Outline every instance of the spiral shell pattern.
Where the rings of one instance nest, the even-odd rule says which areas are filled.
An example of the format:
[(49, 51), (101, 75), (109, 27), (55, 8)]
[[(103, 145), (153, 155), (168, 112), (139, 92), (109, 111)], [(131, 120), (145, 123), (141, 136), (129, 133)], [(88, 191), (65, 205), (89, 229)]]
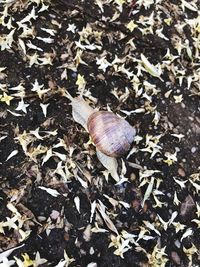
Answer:
[(125, 120), (119, 117), (112, 112), (104, 111), (97, 111), (90, 115), (87, 122), (87, 127), (91, 137), (94, 144), (100, 151), (109, 156), (114, 157), (120, 157), (124, 155), (129, 150), (132, 143), (134, 139), (136, 132), (134, 128)]

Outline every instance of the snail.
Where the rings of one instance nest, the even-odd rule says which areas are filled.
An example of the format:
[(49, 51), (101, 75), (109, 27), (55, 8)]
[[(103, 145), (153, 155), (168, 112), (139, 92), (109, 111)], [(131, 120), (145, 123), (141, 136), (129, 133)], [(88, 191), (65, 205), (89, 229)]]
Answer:
[(135, 133), (135, 129), (125, 120), (119, 117), (113, 113), (108, 111), (96, 111), (89, 116), (87, 123), (87, 128), (93, 142), (97, 149), (108, 156), (113, 157), (120, 157), (127, 153), (134, 139)]
[(98, 157), (101, 162), (110, 172), (113, 178), (118, 181), (119, 177), (117, 173), (117, 162), (116, 158), (120, 157), (127, 153), (130, 148), (136, 134), (135, 128), (130, 125), (126, 120), (116, 115), (112, 112), (108, 111), (98, 111), (89, 106), (87, 102), (81, 97), (77, 97), (73, 98), (68, 92), (67, 97), (71, 100), (72, 110), (72, 115), (75, 121), (82, 125), (89, 133), (91, 137), (93, 143), (96, 147)]

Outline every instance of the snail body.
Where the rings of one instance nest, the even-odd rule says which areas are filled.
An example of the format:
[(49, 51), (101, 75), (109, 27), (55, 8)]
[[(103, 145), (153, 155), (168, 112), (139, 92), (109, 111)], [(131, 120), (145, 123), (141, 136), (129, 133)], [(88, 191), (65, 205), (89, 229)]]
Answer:
[(89, 107), (88, 103), (81, 97), (72, 98), (68, 93), (67, 97), (71, 100), (72, 109), (72, 113), (74, 120), (83, 126), (89, 133), (93, 142), (97, 149), (99, 151), (107, 156), (115, 158), (120, 157), (127, 153), (134, 139), (136, 132), (135, 128), (130, 125), (125, 119), (119, 117), (113, 113), (109, 111), (97, 111), (90, 106)]
[(67, 91), (66, 96), (71, 102), (73, 119), (88, 131), (96, 148), (97, 157), (102, 164), (109, 172), (114, 179), (119, 182), (120, 178), (117, 171), (118, 167), (117, 157), (120, 157), (126, 153), (127, 153), (134, 139), (136, 132), (135, 128), (130, 125), (127, 121), (119, 117), (112, 112), (104, 111), (98, 111), (94, 109), (84, 100), (82, 96), (76, 97), (72, 97)]
[(94, 111), (89, 117), (87, 121), (87, 128), (93, 142), (97, 149), (103, 153), (108, 156), (117, 158), (122, 156), (127, 153), (134, 139), (136, 132), (134, 128), (125, 120), (119, 117), (113, 113), (108, 111)]

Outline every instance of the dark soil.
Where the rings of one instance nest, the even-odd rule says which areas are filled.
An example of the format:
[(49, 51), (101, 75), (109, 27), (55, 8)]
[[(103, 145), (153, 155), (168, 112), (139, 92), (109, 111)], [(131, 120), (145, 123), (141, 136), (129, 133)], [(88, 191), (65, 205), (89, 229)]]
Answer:
[[(198, 79), (199, 57), (195, 58), (194, 34), (186, 19), (196, 19), (199, 13), (186, 8), (183, 13), (179, 1), (165, 1), (161, 4), (154, 4), (146, 9), (135, 1), (123, 5), (121, 14), (115, 3), (105, 4), (103, 14), (95, 1), (59, 0), (51, 3), (47, 11), (39, 12), (42, 3), (31, 3), (27, 6), (25, 1), (18, 1), (14, 4), (9, 5), (8, 10), (13, 19), (13, 26), (16, 30), (13, 36), (14, 40), (11, 47), (0, 52), (0, 67), (6, 67), (0, 74), (0, 94), (14, 95), (8, 106), (0, 97), (0, 137), (7, 136), (0, 143), (0, 253), (24, 243), (24, 246), (12, 252), (8, 259), (16, 262), (11, 266), (17, 266), (16, 257), (23, 262), (21, 266), (56, 266), (64, 257), (64, 251), (75, 260), (68, 265), (79, 267), (111, 267), (179, 266), (186, 267), (200, 265), (199, 251), (200, 247), (200, 213), (198, 216), (200, 165), (199, 149), (200, 131), (200, 117)], [(106, 182), (105, 169), (97, 159), (94, 146), (88, 144), (88, 133), (72, 118), (70, 101), (63, 95), (66, 89), (73, 97), (81, 93), (76, 83), (79, 74), (83, 76), (87, 83), (83, 94), (93, 107), (105, 110), (109, 107), (113, 112), (124, 116), (123, 111), (131, 111), (143, 108), (145, 112), (127, 115), (126, 120), (137, 129), (137, 134), (142, 139), (133, 144), (135, 152), (119, 161), (119, 173), (124, 168), (127, 181), (117, 185), (110, 175)], [(116, 255), (117, 246), (111, 246), (112, 239), (117, 237), (116, 233), (110, 230), (98, 210), (91, 219), (91, 206), (94, 201), (105, 204), (106, 211), (121, 237), (126, 232), (135, 236), (128, 244), (130, 248), (120, 255)], [(178, 57), (172, 62), (164, 63), (167, 67), (163, 67), (162, 80), (142, 70), (138, 87), (144, 91), (140, 96), (136, 91), (137, 61), (142, 53), (154, 65), (164, 62), (167, 49)], [(52, 38), (53, 43), (46, 43), (30, 36), (20, 37), (22, 30), (17, 23), (29, 14), (34, 6), (37, 18), (31, 20), (29, 26), (33, 26), (35, 37)], [(108, 66), (105, 72), (96, 64), (96, 58), (102, 58), (102, 54), (110, 63), (117, 57), (124, 62), (124, 67), (134, 75), (130, 77), (121, 71), (115, 71), (113, 66)], [(131, 31), (125, 26), (132, 20), (144, 29), (144, 25), (137, 23), (142, 17), (150, 17), (154, 11), (153, 31), (144, 34), (137, 28)], [(192, 61), (184, 48), (179, 56), (174, 43), (174, 36), (178, 36), (182, 42), (188, 40), (192, 53)], [(26, 113), (16, 110), (21, 98), (18, 91), (9, 90), (21, 83), (25, 89), (22, 99), (28, 105)], [(145, 150), (148, 135), (158, 139), (159, 152), (154, 155)], [(37, 52), (39, 58), (50, 57), (53, 64), (44, 65), (35, 63), (31, 67), (28, 57)], [(88, 27), (88, 37), (80, 42), (82, 45), (95, 44), (96, 49), (76, 48), (83, 28)], [(31, 260), (35, 260), (36, 252), (40, 252), (40, 257), (47, 261), (39, 265), (25, 262), (23, 256), (26, 252)], [(142, 207), (142, 202), (151, 177), (155, 177), (154, 189)], [(51, 89), (40, 97), (32, 88), (35, 80), (46, 89)], [(50, 149), (65, 156), (64, 160), (55, 155), (43, 163), (46, 152)], [(163, 32), (167, 40), (155, 34), (158, 25), (157, 16), (163, 22)], [(26, 133), (25, 140), (32, 138), (28, 144), (26, 154), (19, 140), (19, 135)], [(173, 72), (172, 67), (185, 71), (182, 84), (177, 77), (183, 74)], [(18, 216), (15, 228), (6, 226), (6, 222), (10, 222), (14, 216)], [(81, 59), (87, 64), (76, 64), (77, 51), (82, 51)], [(60, 194), (56, 197), (45, 191), (44, 187), (54, 189)], [(152, 174), (143, 180), (141, 176), (144, 170), (154, 170)], [(145, 82), (155, 85), (156, 93), (145, 88)], [(18, 42), (21, 38), (26, 45), (26, 56)], [(176, 154), (176, 160), (167, 161), (167, 153)], [(48, 105), (46, 118), (42, 111), (40, 104)], [(49, 34), (41, 28), (56, 30), (55, 36)], [(44, 51), (27, 47), (29, 41)], [(11, 32), (6, 27), (1, 27), (1, 35)], [(189, 89), (187, 80), (189, 76), (195, 77)], [(75, 200), (78, 196), (80, 203), (80, 211), (76, 208)], [(177, 104), (174, 97), (182, 95), (183, 100)], [(159, 114), (159, 122), (154, 124), (155, 111)], [(77, 29), (73, 32), (67, 29), (73, 23)], [(66, 146), (54, 147), (62, 139)], [(40, 137), (30, 133), (38, 128)], [(111, 22), (115, 12), (119, 12), (119, 17)], [(168, 18), (172, 19), (170, 26), (163, 21)], [(17, 150), (17, 154), (9, 159), (8, 155)], [(170, 222), (173, 212), (177, 212), (175, 219)], [(177, 25), (181, 26), (185, 21), (187, 25), (180, 30)], [(185, 227), (178, 232), (178, 223)], [(61, 78), (66, 68), (67, 78)], [(169, 222), (166, 230), (162, 221)], [(184, 135), (180, 139), (171, 134)], [(164, 204), (156, 205), (156, 198)], [(119, 201), (129, 204), (128, 209)], [(0, 8), (2, 12), (6, 8), (1, 4)], [(6, 84), (5, 89), (1, 89), (2, 84)], [(193, 231), (184, 237), (188, 230)], [(175, 195), (180, 202), (176, 204)], [(145, 222), (151, 223), (150, 229)], [(173, 90), (167, 97), (168, 90)], [(135, 47), (130, 46), (131, 40)], [(131, 163), (138, 164), (132, 167)], [(111, 198), (116, 201), (114, 205)], [(51, 133), (56, 130), (56, 134)]]

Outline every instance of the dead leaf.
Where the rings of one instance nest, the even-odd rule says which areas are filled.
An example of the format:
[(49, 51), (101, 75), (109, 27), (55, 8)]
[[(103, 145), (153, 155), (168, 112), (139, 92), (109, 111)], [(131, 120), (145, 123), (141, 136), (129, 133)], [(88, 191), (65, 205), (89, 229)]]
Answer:
[(100, 213), (105, 223), (110, 230), (114, 232), (118, 235), (118, 232), (115, 226), (107, 214), (106, 215), (105, 207), (101, 201), (97, 201), (100, 202), (96, 204), (96, 207)]

